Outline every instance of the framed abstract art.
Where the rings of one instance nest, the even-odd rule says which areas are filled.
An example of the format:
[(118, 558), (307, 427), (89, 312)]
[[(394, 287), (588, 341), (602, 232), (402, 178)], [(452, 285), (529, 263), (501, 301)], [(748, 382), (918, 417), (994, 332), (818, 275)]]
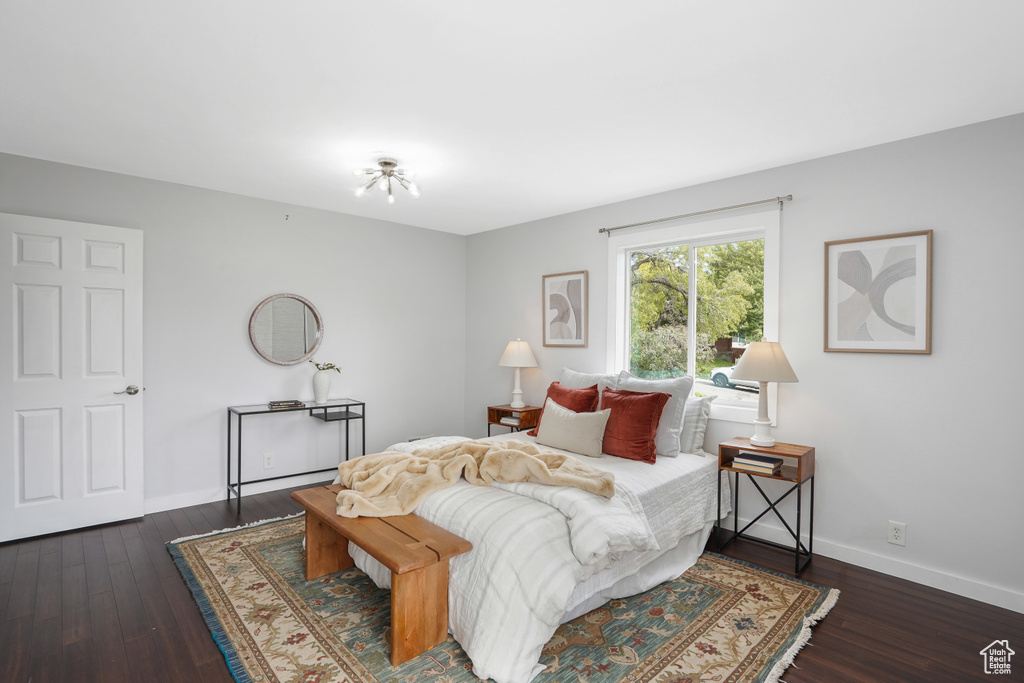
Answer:
[(543, 308), (543, 345), (562, 347), (587, 347), (587, 302), (588, 292), (587, 271), (578, 271), (546, 275), (542, 277)]
[(825, 242), (825, 316), (824, 351), (832, 352), (931, 354), (932, 229), (896, 234)]

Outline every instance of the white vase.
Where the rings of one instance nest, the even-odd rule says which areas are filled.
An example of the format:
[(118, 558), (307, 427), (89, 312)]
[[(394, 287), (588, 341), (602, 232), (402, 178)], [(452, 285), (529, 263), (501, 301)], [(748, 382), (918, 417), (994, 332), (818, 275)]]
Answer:
[(331, 370), (324, 370), (315, 372), (313, 379), (314, 400), (317, 405), (321, 405), (327, 403), (331, 382)]

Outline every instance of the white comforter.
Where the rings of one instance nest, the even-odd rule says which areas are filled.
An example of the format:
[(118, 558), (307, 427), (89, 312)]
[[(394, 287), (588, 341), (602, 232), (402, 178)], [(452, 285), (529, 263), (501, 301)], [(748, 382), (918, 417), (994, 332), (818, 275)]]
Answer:
[[(473, 543), (473, 551), (450, 560), (449, 629), (473, 661), (475, 675), (502, 683), (526, 683), (544, 668), (538, 664), (542, 649), (572, 606), (635, 572), (645, 563), (675, 546), (682, 537), (699, 530), (717, 515), (717, 463), (712, 457), (681, 455), (677, 458), (659, 458), (656, 466), (609, 456), (580, 459), (616, 475), (616, 495), (609, 500), (575, 489), (520, 483), (477, 487), (464, 482), (432, 494), (415, 512)], [(356, 564), (383, 588), (390, 585), (390, 572), (358, 548), (349, 546)], [(426, 445), (435, 446), (461, 437), (443, 437), (433, 440), (399, 444), (389, 450), (410, 451)], [(519, 433), (495, 438), (528, 438)]]

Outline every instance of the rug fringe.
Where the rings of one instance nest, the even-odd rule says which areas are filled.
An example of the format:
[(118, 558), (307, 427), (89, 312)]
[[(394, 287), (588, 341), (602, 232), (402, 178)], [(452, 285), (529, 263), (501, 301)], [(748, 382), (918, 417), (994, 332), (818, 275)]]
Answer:
[(800, 650), (809, 642), (812, 634), (812, 626), (825, 617), (836, 603), (839, 597), (840, 590), (832, 588), (819, 608), (812, 614), (804, 618), (799, 636), (781, 658), (772, 668), (765, 679), (765, 683), (780, 683), (781, 677), (792, 664)]
[(201, 538), (230, 532), (284, 520), (292, 519), (303, 516), (305, 512), (301, 512), (296, 514), (273, 518), (265, 519), (231, 528), (226, 528), (205, 533), (181, 537), (168, 542), (168, 544), (175, 544)]
[(832, 588), (829, 592), (819, 609), (806, 618), (812, 626), (826, 616), (835, 605), (838, 600), (840, 594), (840, 590)]

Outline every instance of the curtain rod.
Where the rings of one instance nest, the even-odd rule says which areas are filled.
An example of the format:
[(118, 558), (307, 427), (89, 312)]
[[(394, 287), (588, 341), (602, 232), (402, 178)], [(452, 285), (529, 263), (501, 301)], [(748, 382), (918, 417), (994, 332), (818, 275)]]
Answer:
[(730, 206), (711, 209), (690, 213), (634, 223), (630, 224), (607, 228), (602, 228), (597, 231), (600, 233), (608, 233), (610, 238), (610, 233), (618, 230), (676, 220), (714, 213), (732, 210), (769, 203), (778, 202), (781, 211), (784, 201), (791, 201), (793, 198), (792, 194), (784, 196), (781, 196)]

